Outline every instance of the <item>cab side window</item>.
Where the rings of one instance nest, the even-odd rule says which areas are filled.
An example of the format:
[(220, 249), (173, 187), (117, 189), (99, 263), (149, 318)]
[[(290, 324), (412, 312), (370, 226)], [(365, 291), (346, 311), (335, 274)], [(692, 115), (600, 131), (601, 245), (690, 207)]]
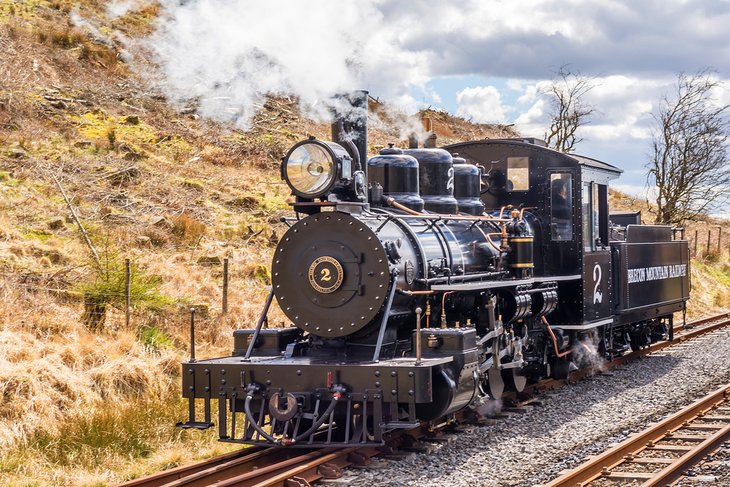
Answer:
[(551, 238), (555, 241), (568, 241), (573, 239), (572, 212), (573, 202), (572, 191), (573, 185), (572, 174), (568, 173), (552, 173), (550, 176), (551, 198), (551, 211), (550, 218)]
[(608, 245), (608, 215), (607, 186), (593, 182), (583, 182), (582, 191), (583, 209), (582, 207), (583, 223), (582, 229), (583, 237), (583, 246), (586, 251), (599, 249), (597, 248)]

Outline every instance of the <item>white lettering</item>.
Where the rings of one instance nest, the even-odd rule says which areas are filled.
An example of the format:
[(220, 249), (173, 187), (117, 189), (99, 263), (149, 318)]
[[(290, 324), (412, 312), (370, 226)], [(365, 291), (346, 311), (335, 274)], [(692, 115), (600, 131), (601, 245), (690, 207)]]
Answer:
[(687, 275), (687, 264), (676, 264), (670, 265), (635, 268), (627, 270), (627, 279), (629, 284), (683, 277)]

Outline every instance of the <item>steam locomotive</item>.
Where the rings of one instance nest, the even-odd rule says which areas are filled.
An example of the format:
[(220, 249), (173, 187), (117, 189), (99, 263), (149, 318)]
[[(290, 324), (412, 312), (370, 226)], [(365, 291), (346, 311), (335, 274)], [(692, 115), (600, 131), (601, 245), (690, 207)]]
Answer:
[[(183, 396), (189, 400), (188, 428), (212, 428), (211, 403), (217, 398), (219, 438), (228, 442), (301, 446), (381, 445), (389, 432), (429, 422), (451, 422), (461, 410), (479, 412), (487, 401), (498, 399), (506, 389), (520, 392), (528, 382), (544, 377), (564, 377), (593, 358), (615, 356), (673, 336), (673, 314), (684, 311), (690, 288), (688, 244), (666, 226), (641, 224), (637, 212), (608, 213), (608, 183), (623, 172), (612, 165), (587, 157), (556, 152), (534, 139), (477, 140), (436, 148), (434, 139), (402, 149), (391, 146), (367, 159), (367, 94), (359, 91), (344, 98), (352, 108), (332, 124), (333, 142), (310, 138), (294, 145), (282, 161), (281, 174), (295, 197), (293, 218), (275, 250), (272, 266), (272, 288), (255, 329), (235, 330), (232, 356), (182, 363)], [(273, 298), (293, 325), (268, 328), (267, 316)], [(203, 420), (196, 420), (196, 400), (203, 402)]]

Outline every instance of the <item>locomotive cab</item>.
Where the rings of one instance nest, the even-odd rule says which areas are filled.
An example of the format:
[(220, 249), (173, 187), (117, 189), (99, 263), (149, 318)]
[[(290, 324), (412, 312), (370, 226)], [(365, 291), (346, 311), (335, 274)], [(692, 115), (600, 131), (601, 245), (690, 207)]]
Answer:
[(565, 329), (581, 330), (601, 325), (611, 316), (611, 267), (610, 262), (608, 204), (608, 183), (621, 174), (621, 170), (609, 164), (582, 156), (561, 153), (547, 148), (543, 141), (532, 139), (507, 139), (503, 140), (486, 140), (456, 144), (446, 147), (451, 153), (457, 153), (471, 163), (485, 167), (485, 183), (482, 197), (486, 207), (495, 211), (508, 206), (524, 208), (534, 232), (535, 274), (536, 278), (550, 278), (557, 281), (560, 298), (558, 308), (550, 316), (550, 323)]

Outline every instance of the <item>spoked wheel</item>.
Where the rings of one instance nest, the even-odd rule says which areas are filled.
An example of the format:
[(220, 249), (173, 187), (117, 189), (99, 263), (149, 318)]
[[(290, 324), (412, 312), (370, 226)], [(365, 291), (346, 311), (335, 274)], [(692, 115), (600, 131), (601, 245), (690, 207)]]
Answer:
[(502, 377), (507, 388), (514, 391), (521, 392), (525, 389), (527, 382), (527, 377), (522, 369), (516, 368), (506, 369), (502, 371)]
[(491, 366), (488, 370), (488, 383), (489, 393), (493, 399), (500, 399), (504, 391), (505, 385), (502, 375), (502, 372), (498, 369)]

